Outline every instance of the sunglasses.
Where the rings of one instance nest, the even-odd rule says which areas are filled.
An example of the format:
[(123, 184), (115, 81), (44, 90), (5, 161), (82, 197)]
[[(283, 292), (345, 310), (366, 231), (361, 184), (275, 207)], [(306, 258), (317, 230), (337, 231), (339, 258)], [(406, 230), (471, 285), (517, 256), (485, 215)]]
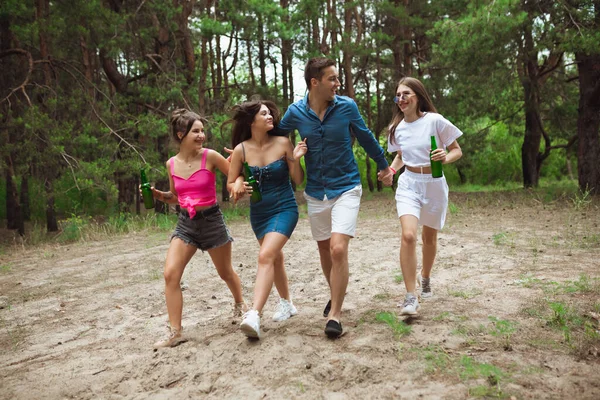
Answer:
[(403, 94), (395, 96), (393, 100), (394, 100), (394, 103), (398, 103), (402, 100), (407, 100), (411, 97), (415, 95), (414, 93), (410, 94), (406, 93), (403, 93)]

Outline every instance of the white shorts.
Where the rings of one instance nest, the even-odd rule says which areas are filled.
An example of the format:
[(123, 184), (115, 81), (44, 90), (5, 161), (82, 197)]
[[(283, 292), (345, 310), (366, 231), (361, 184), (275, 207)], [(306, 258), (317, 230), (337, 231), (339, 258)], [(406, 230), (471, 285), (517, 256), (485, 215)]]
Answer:
[(429, 174), (420, 174), (406, 170), (399, 176), (395, 198), (397, 207), (398, 217), (405, 215), (415, 215), (419, 221), (419, 224), (427, 226), (440, 231), (444, 227), (448, 203), (448, 196), (449, 190), (445, 177), (438, 178), (434, 178)]
[(333, 199), (319, 200), (304, 193), (308, 208), (308, 214), (310, 222), (312, 235), (315, 241), (322, 241), (330, 239), (332, 233), (339, 233), (354, 237), (356, 229), (361, 196), (362, 196), (362, 186), (358, 185), (352, 189)]

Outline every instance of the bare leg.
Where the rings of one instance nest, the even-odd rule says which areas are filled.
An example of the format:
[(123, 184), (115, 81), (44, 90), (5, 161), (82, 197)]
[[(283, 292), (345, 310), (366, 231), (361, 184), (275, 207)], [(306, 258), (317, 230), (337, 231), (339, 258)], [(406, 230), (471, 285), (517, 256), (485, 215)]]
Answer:
[(422, 255), (423, 262), (422, 275), (423, 278), (429, 278), (431, 273), (432, 268), (436, 257), (437, 247), (437, 237), (438, 231), (430, 227), (423, 226), (422, 235), (423, 244)]
[(400, 264), (406, 289), (408, 293), (415, 294), (416, 285), (417, 265), (416, 248), (417, 240), (418, 218), (412, 215), (403, 215), (400, 220), (402, 230), (401, 235)]
[(210, 256), (220, 277), (227, 285), (233, 296), (236, 303), (240, 303), (243, 302), (242, 288), (240, 279), (237, 273), (232, 269), (231, 254), (231, 242), (229, 242), (222, 246), (208, 250)]
[(197, 249), (195, 246), (189, 245), (178, 238), (173, 238), (169, 247), (165, 264), (164, 272), (165, 286), (165, 294), (166, 302), (169, 318), (170, 326), (175, 329), (180, 330), (182, 317), (183, 298), (180, 286), (180, 281), (185, 268), (187, 264), (195, 253)]
[(332, 262), (330, 244), (330, 239), (325, 240), (317, 242), (322, 270), (325, 277), (329, 286), (331, 286), (330, 280), (330, 276), (332, 267)]
[(288, 239), (285, 235), (275, 232), (270, 232), (264, 236), (260, 248), (258, 260), (258, 268), (255, 285), (253, 304), (253, 308), (260, 313), (267, 300), (273, 285), (275, 273), (275, 262), (281, 251)]
[(339, 233), (332, 233), (330, 241), (331, 267), (329, 280), (331, 292), (331, 310), (328, 317), (329, 320), (333, 319), (339, 322), (341, 315), (341, 311), (348, 283), (349, 272), (348, 259), (348, 247), (351, 236)]
[(288, 280), (284, 264), (284, 255), (282, 250), (280, 250), (279, 255), (276, 257), (274, 267), (274, 283), (280, 297), (284, 299), (289, 301), (290, 299)]

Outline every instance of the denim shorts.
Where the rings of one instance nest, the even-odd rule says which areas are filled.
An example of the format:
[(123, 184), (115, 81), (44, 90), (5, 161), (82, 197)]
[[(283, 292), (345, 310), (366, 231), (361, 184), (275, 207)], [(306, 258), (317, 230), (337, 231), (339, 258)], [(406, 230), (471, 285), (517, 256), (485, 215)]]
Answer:
[(219, 247), (233, 241), (229, 231), (224, 221), (223, 216), (218, 204), (206, 209), (197, 212), (194, 218), (190, 218), (188, 213), (185, 209), (180, 211), (176, 228), (171, 237), (171, 240), (176, 237), (180, 239), (189, 245), (192, 245), (203, 251)]

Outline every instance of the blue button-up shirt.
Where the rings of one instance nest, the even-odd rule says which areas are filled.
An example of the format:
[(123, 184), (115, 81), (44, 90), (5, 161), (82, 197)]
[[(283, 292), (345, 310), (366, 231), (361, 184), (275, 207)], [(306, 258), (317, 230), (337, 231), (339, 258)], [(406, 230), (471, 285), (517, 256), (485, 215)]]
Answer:
[(297, 129), (303, 141), (306, 137), (308, 150), (305, 156), (305, 163), (307, 171), (307, 183), (305, 191), (309, 196), (319, 199), (333, 199), (356, 186), (361, 184), (360, 175), (351, 144), (351, 133), (355, 136), (360, 144), (375, 162), (380, 170), (387, 168), (388, 164), (385, 158), (384, 151), (366, 125), (354, 100), (345, 96), (336, 96), (327, 109), (322, 122), (316, 113), (309, 106), (307, 93), (304, 99), (299, 100), (289, 107), (276, 130), (279, 134)]

